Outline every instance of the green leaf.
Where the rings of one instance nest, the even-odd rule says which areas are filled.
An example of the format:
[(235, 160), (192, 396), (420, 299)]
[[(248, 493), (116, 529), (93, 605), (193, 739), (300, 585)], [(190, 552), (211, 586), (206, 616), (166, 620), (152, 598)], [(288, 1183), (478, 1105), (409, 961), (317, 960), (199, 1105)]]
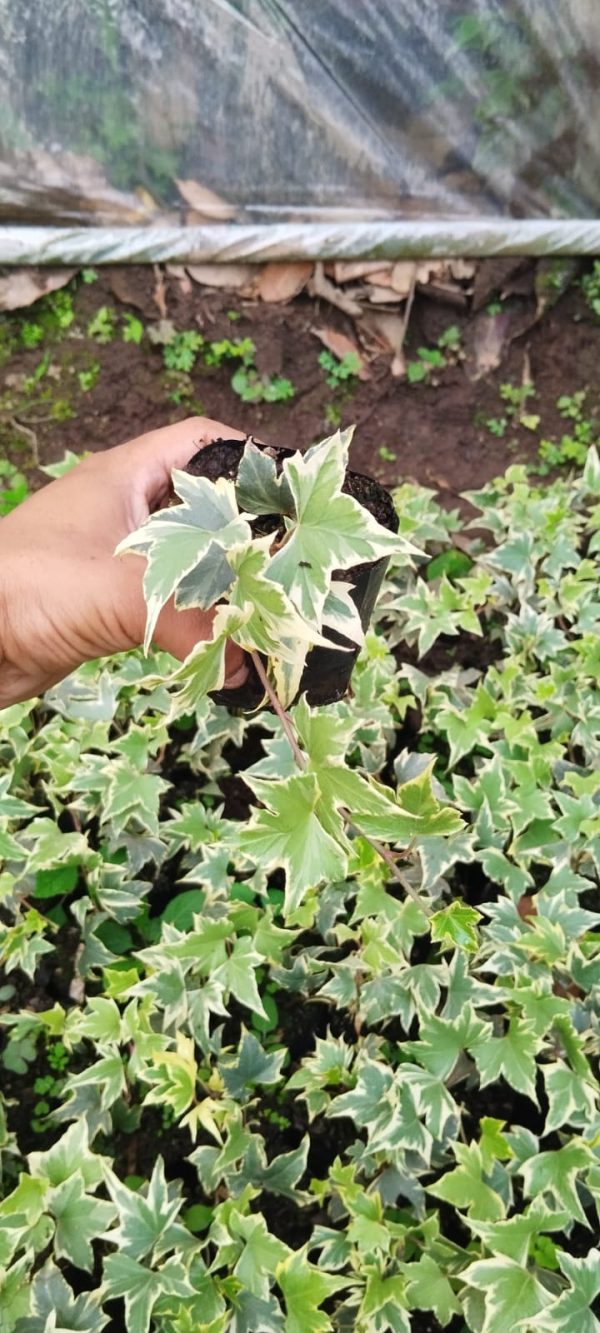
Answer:
[(326, 1299), (347, 1285), (347, 1280), (324, 1272), (308, 1262), (305, 1247), (290, 1255), (276, 1270), (276, 1279), (284, 1297), (286, 1310), (285, 1333), (328, 1333), (332, 1326), (328, 1316), (323, 1313), (319, 1308)]
[(235, 485), (239, 508), (255, 515), (289, 514), (293, 513), (294, 501), (285, 473), (278, 476), (275, 461), (265, 449), (260, 449), (250, 440), (246, 443), (238, 471)]
[(233, 1269), (234, 1274), (246, 1289), (255, 1295), (264, 1298), (268, 1295), (268, 1287), (264, 1280), (266, 1275), (274, 1275), (279, 1264), (284, 1263), (290, 1252), (288, 1246), (267, 1231), (267, 1227), (263, 1218), (259, 1216), (244, 1217), (238, 1213), (230, 1223), (230, 1230), (243, 1241), (243, 1249)]
[(211, 974), (212, 981), (234, 995), (238, 1001), (263, 1018), (267, 1016), (258, 991), (256, 980), (256, 970), (263, 962), (262, 956), (255, 950), (252, 940), (246, 936), (236, 940), (224, 963)]
[(266, 808), (255, 813), (247, 827), (241, 830), (238, 839), (239, 850), (266, 871), (280, 867), (284, 868), (286, 875), (284, 911), (287, 917), (299, 907), (307, 890), (317, 886), (325, 879), (334, 880), (343, 879), (347, 860), (340, 846), (323, 827), (316, 814), (320, 794), (315, 774), (306, 773), (277, 783), (257, 778), (250, 780), (252, 788)]
[(506, 1034), (501, 1037), (486, 1036), (481, 1040), (469, 1044), (469, 1050), (479, 1070), (481, 1088), (485, 1087), (503, 1077), (511, 1087), (527, 1096), (537, 1105), (536, 1084), (537, 1067), (535, 1059), (540, 1043), (532, 1026), (524, 1020), (514, 1017), (509, 1022)]
[(546, 1151), (531, 1157), (522, 1164), (523, 1189), (527, 1197), (534, 1198), (539, 1195), (549, 1195), (554, 1205), (562, 1208), (575, 1220), (586, 1226), (587, 1222), (577, 1191), (577, 1183), (583, 1171), (591, 1166), (593, 1159), (590, 1151), (581, 1140), (573, 1139), (559, 1149)]
[(109, 1193), (117, 1210), (118, 1226), (112, 1230), (107, 1238), (132, 1260), (139, 1261), (154, 1252), (169, 1232), (180, 1210), (181, 1202), (179, 1191), (170, 1190), (165, 1179), (163, 1159), (159, 1155), (155, 1162), (150, 1180), (144, 1192), (131, 1190), (121, 1182), (112, 1170), (107, 1171), (106, 1182)]
[(467, 1216), (485, 1221), (493, 1221), (502, 1218), (505, 1212), (504, 1204), (500, 1196), (483, 1180), (484, 1168), (482, 1155), (479, 1147), (476, 1143), (466, 1144), (455, 1142), (453, 1148), (458, 1165), (439, 1179), (435, 1184), (428, 1187), (428, 1192), (460, 1209), (467, 1209)]
[[(151, 1317), (154, 1306), (167, 1285), (172, 1287), (173, 1283), (168, 1283), (160, 1270), (156, 1272), (142, 1265), (124, 1253), (116, 1253), (108, 1256), (104, 1261), (103, 1282), (103, 1299), (113, 1300), (119, 1297), (124, 1297), (127, 1333), (149, 1333)], [(189, 1284), (181, 1282), (180, 1293), (184, 1299), (194, 1294)]]
[(506, 1257), (496, 1257), (477, 1261), (465, 1270), (461, 1276), (468, 1285), (483, 1293), (484, 1318), (480, 1333), (507, 1333), (511, 1329), (523, 1325), (528, 1326), (530, 1320), (552, 1302), (552, 1295), (541, 1285), (533, 1273)]
[(229, 1095), (238, 1101), (245, 1102), (253, 1095), (257, 1086), (269, 1086), (279, 1082), (282, 1076), (281, 1069), (285, 1056), (285, 1050), (268, 1054), (254, 1035), (242, 1027), (242, 1036), (240, 1045), (236, 1054), (222, 1056), (218, 1063), (225, 1087)]
[(407, 1277), (406, 1300), (409, 1309), (431, 1310), (440, 1324), (445, 1327), (455, 1314), (461, 1314), (462, 1308), (447, 1277), (433, 1257), (423, 1254), (417, 1263), (401, 1263), (401, 1270)]
[(533, 1242), (545, 1232), (562, 1230), (567, 1220), (566, 1213), (551, 1213), (542, 1199), (537, 1197), (525, 1213), (515, 1215), (508, 1219), (488, 1222), (470, 1218), (469, 1224), (472, 1230), (483, 1242), (486, 1248), (496, 1255), (505, 1256), (521, 1266), (525, 1266)]
[(595, 1121), (598, 1114), (599, 1091), (598, 1085), (591, 1072), (585, 1073), (576, 1072), (560, 1061), (543, 1065), (543, 1074), (549, 1106), (544, 1131), (546, 1135), (567, 1124), (584, 1130)]
[(197, 644), (182, 664), (170, 677), (170, 683), (181, 687), (172, 698), (172, 716), (183, 713), (194, 713), (202, 698), (210, 691), (223, 688), (225, 680), (225, 654), (227, 642), (245, 623), (253, 611), (250, 604), (241, 610), (225, 605), (217, 608), (213, 623), (213, 638)]
[(590, 1308), (600, 1292), (600, 1249), (591, 1249), (585, 1257), (578, 1258), (560, 1250), (557, 1255), (561, 1270), (569, 1282), (569, 1286), (556, 1301), (540, 1312), (531, 1322), (531, 1328), (543, 1333), (555, 1333), (556, 1329), (563, 1333), (599, 1333), (600, 1323)]
[(269, 566), (269, 548), (273, 539), (268, 535), (260, 546), (256, 541), (251, 547), (235, 549), (229, 552), (229, 565), (236, 579), (228, 591), (228, 601), (246, 616), (231, 636), (239, 645), (249, 651), (256, 650), (268, 656), (274, 655), (286, 661), (294, 662), (297, 656), (296, 641), (303, 643), (305, 648), (321, 639), (314, 629), (303, 620), (282, 588), (267, 577)]
[(115, 1209), (112, 1203), (93, 1198), (85, 1192), (85, 1182), (80, 1172), (76, 1172), (48, 1195), (47, 1207), (55, 1219), (56, 1226), (54, 1244), (56, 1257), (63, 1257), (79, 1268), (91, 1272), (94, 1265), (94, 1256), (91, 1241), (104, 1236), (115, 1215)]
[(283, 472), (294, 501), (295, 517), (286, 519), (287, 539), (270, 561), (269, 577), (281, 584), (304, 619), (319, 629), (332, 574), (335, 569), (345, 570), (407, 548), (406, 543), (384, 528), (352, 497), (341, 494), (348, 462), (350, 432), (338, 433), (312, 449), (303, 457), (297, 454), (284, 462)]
[(430, 1072), (441, 1078), (446, 1078), (452, 1071), (461, 1052), (472, 1047), (478, 1040), (483, 1043), (489, 1039), (490, 1025), (478, 1018), (471, 1004), (466, 1004), (457, 1019), (448, 1020), (433, 1014), (423, 1014), (420, 1020), (418, 1041), (403, 1042), (403, 1049), (411, 1055)]
[(390, 801), (390, 812), (384, 815), (360, 814), (361, 832), (395, 843), (423, 836), (439, 836), (450, 837), (460, 832), (464, 823), (456, 810), (442, 806), (433, 791), (433, 775), (434, 759), (416, 778), (401, 785), (397, 790), (395, 808)]
[(177, 606), (210, 608), (232, 583), (233, 576), (223, 552), (232, 545), (247, 545), (252, 535), (248, 522), (239, 516), (233, 483), (220, 477), (215, 484), (204, 477), (195, 477), (175, 469), (173, 473), (173, 487), (183, 504), (153, 513), (138, 530), (128, 535), (118, 546), (116, 554), (130, 553), (146, 555), (147, 564), (144, 574), (144, 594), (148, 609), (144, 648), (148, 651), (159, 613), (176, 589), (180, 589), (176, 601)]
[(457, 947), (469, 952), (476, 952), (479, 943), (475, 924), (481, 919), (481, 914), (461, 899), (456, 899), (448, 906), (433, 914), (430, 919), (432, 942), (441, 942), (444, 947)]
[(33, 896), (39, 900), (69, 893), (76, 886), (79, 876), (78, 866), (72, 865), (62, 865), (49, 870), (39, 870), (36, 875)]
[(88, 1189), (99, 1184), (103, 1177), (105, 1159), (91, 1152), (88, 1145), (89, 1133), (86, 1121), (82, 1119), (70, 1126), (67, 1130), (47, 1151), (30, 1153), (28, 1159), (30, 1171), (33, 1176), (49, 1182), (51, 1186), (57, 1187), (79, 1171)]
[(109, 779), (104, 798), (103, 818), (105, 822), (112, 823), (118, 831), (125, 828), (130, 818), (134, 816), (142, 823), (145, 828), (154, 833), (158, 833), (158, 813), (161, 794), (169, 788), (169, 783), (155, 774), (140, 772), (124, 759), (115, 761), (111, 764)]

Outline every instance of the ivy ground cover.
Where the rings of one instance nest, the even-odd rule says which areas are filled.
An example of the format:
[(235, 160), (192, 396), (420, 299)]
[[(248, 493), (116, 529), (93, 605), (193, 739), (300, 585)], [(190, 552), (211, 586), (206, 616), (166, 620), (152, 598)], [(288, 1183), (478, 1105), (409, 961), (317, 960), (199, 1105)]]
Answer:
[[(19, 1333), (124, 1328), (134, 1333), (325, 1333), (329, 1330), (586, 1333), (599, 1329), (600, 1255), (596, 1247), (600, 1179), (598, 1091), (599, 637), (600, 464), (593, 448), (579, 477), (533, 484), (521, 466), (470, 498), (477, 512), (474, 533), (424, 489), (406, 485), (395, 492), (401, 539), (346, 699), (323, 710), (295, 704), (289, 711), (306, 770), (300, 775), (287, 732), (271, 712), (238, 718), (187, 688), (165, 655), (136, 653), (87, 666), (39, 700), (0, 713), (0, 942), (3, 956), (0, 1253), (0, 1328)], [(324, 816), (330, 806), (358, 811), (360, 833)]]

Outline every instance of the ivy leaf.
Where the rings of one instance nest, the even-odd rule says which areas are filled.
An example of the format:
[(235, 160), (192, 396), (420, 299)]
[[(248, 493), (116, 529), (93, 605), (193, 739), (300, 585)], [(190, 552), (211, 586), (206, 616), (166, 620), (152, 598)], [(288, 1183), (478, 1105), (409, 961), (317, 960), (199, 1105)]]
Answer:
[(534, 1273), (505, 1257), (497, 1257), (490, 1259), (478, 1260), (467, 1268), (461, 1276), (467, 1285), (483, 1293), (484, 1317), (480, 1333), (506, 1333), (511, 1328), (526, 1326), (531, 1319), (552, 1302), (552, 1297), (548, 1290), (541, 1286)]
[(317, 886), (323, 879), (336, 880), (343, 879), (346, 867), (346, 858), (340, 846), (323, 827), (316, 813), (320, 792), (314, 774), (306, 773), (277, 782), (254, 778), (251, 782), (252, 789), (267, 808), (255, 813), (250, 822), (238, 835), (238, 845), (241, 852), (267, 871), (283, 866), (286, 874), (284, 910), (287, 917), (299, 907), (307, 890)]
[(266, 450), (259, 448), (249, 439), (246, 444), (238, 469), (235, 486), (239, 507), (250, 514), (257, 515), (289, 514), (293, 513), (294, 501), (285, 473), (278, 475), (275, 461)]
[(239, 1002), (263, 1018), (268, 1017), (259, 994), (256, 981), (256, 970), (263, 962), (263, 958), (256, 950), (251, 939), (245, 936), (235, 940), (232, 950), (223, 963), (211, 975), (212, 981), (234, 995)]
[(504, 1216), (505, 1208), (502, 1199), (483, 1179), (484, 1169), (483, 1160), (479, 1145), (475, 1143), (467, 1144), (454, 1142), (453, 1149), (458, 1165), (439, 1179), (435, 1184), (428, 1187), (428, 1192), (461, 1209), (467, 1209), (467, 1216), (486, 1221), (496, 1221)]
[(369, 835), (394, 843), (424, 836), (438, 836), (451, 837), (462, 830), (463, 822), (457, 810), (442, 806), (433, 791), (433, 769), (434, 759), (417, 777), (401, 785), (397, 791), (395, 808), (390, 801), (390, 813), (383, 815), (360, 814), (360, 829)]
[(180, 1118), (188, 1109), (194, 1100), (197, 1080), (197, 1067), (194, 1052), (194, 1041), (179, 1031), (176, 1037), (176, 1050), (159, 1050), (151, 1058), (151, 1062), (145, 1071), (147, 1080), (153, 1086), (145, 1099), (146, 1104), (165, 1104), (171, 1108), (176, 1117)]
[(294, 664), (298, 653), (296, 646), (298, 641), (306, 646), (319, 642), (325, 642), (317, 632), (302, 619), (281, 587), (264, 575), (269, 563), (268, 548), (272, 539), (268, 536), (262, 546), (255, 543), (250, 547), (235, 549), (229, 553), (229, 562), (236, 579), (228, 594), (229, 603), (245, 613), (246, 618), (230, 635), (242, 647), (249, 651), (256, 650), (268, 656), (272, 655)]
[(285, 1057), (285, 1050), (267, 1053), (253, 1034), (242, 1028), (242, 1039), (236, 1054), (222, 1056), (218, 1063), (225, 1087), (230, 1096), (243, 1103), (252, 1096), (257, 1086), (270, 1086), (282, 1079), (281, 1067)]
[(156, 774), (140, 772), (124, 759), (115, 761), (111, 764), (109, 780), (104, 797), (103, 820), (113, 825), (116, 831), (123, 830), (131, 818), (136, 817), (145, 828), (156, 834), (158, 833), (158, 815), (160, 795), (169, 788), (170, 784)]
[(472, 1047), (478, 1040), (483, 1043), (489, 1039), (490, 1025), (477, 1017), (471, 1004), (467, 1004), (460, 1015), (455, 1019), (444, 1019), (433, 1013), (422, 1015), (420, 1022), (418, 1040), (402, 1043), (402, 1049), (411, 1055), (430, 1072), (443, 1079), (451, 1073), (461, 1052)]
[(308, 1262), (305, 1247), (289, 1256), (276, 1270), (276, 1279), (284, 1297), (287, 1315), (285, 1325), (286, 1333), (327, 1333), (331, 1326), (329, 1318), (319, 1308), (326, 1299), (347, 1285), (347, 1280), (324, 1272)]
[(286, 1153), (279, 1154), (268, 1163), (263, 1141), (258, 1135), (253, 1134), (237, 1179), (242, 1189), (247, 1183), (260, 1190), (265, 1190), (282, 1196), (299, 1203), (306, 1203), (310, 1198), (297, 1188), (297, 1184), (306, 1171), (309, 1146), (309, 1139), (307, 1135), (296, 1148)]
[(480, 1076), (480, 1084), (482, 1088), (494, 1083), (502, 1076), (511, 1087), (527, 1096), (537, 1105), (536, 1084), (537, 1069), (535, 1059), (540, 1043), (531, 1024), (514, 1016), (509, 1022), (506, 1034), (501, 1037), (486, 1036), (481, 1040), (469, 1044), (469, 1051), (476, 1063)]
[(324, 604), (322, 618), (323, 625), (362, 647), (365, 637), (365, 633), (358, 610), (352, 595), (352, 585), (336, 580), (331, 586)]
[(403, 1263), (399, 1266), (407, 1278), (406, 1301), (409, 1309), (431, 1310), (440, 1324), (445, 1327), (455, 1314), (461, 1314), (462, 1308), (447, 1277), (442, 1271), (435, 1259), (429, 1255), (423, 1254), (417, 1263)]
[(481, 918), (481, 914), (461, 899), (456, 899), (448, 906), (433, 914), (430, 919), (432, 941), (441, 943), (446, 948), (458, 947), (468, 952), (476, 952), (479, 943), (475, 925)]
[(146, 555), (147, 561), (144, 577), (144, 594), (148, 609), (144, 649), (148, 651), (160, 611), (183, 580), (183, 590), (176, 604), (206, 609), (215, 603), (232, 581), (232, 575), (223, 553), (229, 546), (249, 544), (252, 535), (248, 522), (239, 516), (233, 483), (220, 477), (215, 484), (204, 477), (194, 477), (175, 469), (173, 473), (173, 488), (183, 503), (151, 515), (140, 528), (126, 537), (117, 548), (116, 554), (130, 553)]
[(31, 1284), (31, 1307), (34, 1312), (30, 1317), (19, 1322), (21, 1333), (42, 1333), (51, 1328), (59, 1330), (75, 1330), (79, 1333), (101, 1333), (111, 1319), (99, 1309), (100, 1291), (84, 1292), (76, 1297), (57, 1267), (50, 1258), (36, 1274)]
[(407, 544), (379, 524), (356, 500), (341, 493), (347, 467), (350, 432), (337, 433), (311, 450), (303, 457), (297, 454), (284, 462), (283, 472), (294, 501), (294, 519), (286, 518), (287, 539), (270, 561), (269, 577), (281, 584), (304, 619), (319, 629), (332, 574), (335, 569), (345, 570), (407, 548)]
[(133, 1261), (138, 1261), (155, 1252), (177, 1217), (181, 1204), (179, 1192), (174, 1193), (168, 1186), (165, 1178), (163, 1159), (159, 1155), (155, 1162), (150, 1180), (144, 1192), (132, 1190), (122, 1183), (111, 1169), (107, 1171), (106, 1182), (109, 1193), (117, 1209), (118, 1225), (106, 1237), (112, 1244), (116, 1244), (124, 1256)]
[(598, 1112), (598, 1087), (593, 1075), (572, 1071), (564, 1062), (557, 1061), (543, 1066), (543, 1074), (549, 1106), (544, 1131), (545, 1136), (566, 1124), (585, 1130), (587, 1126), (593, 1124)]
[(531, 1249), (532, 1241), (544, 1233), (563, 1229), (567, 1220), (566, 1213), (550, 1213), (542, 1198), (536, 1198), (526, 1213), (516, 1214), (510, 1218), (489, 1222), (478, 1220), (471, 1218), (469, 1222), (471, 1229), (483, 1242), (486, 1248), (496, 1255), (505, 1256), (521, 1266), (525, 1265)]
[(368, 781), (358, 772), (345, 764), (345, 753), (352, 739), (352, 729), (344, 719), (310, 709), (304, 697), (293, 711), (293, 719), (302, 745), (308, 756), (308, 771), (314, 773), (318, 783), (319, 795), (316, 812), (322, 825), (336, 840), (347, 846), (340, 817), (340, 812), (345, 809), (360, 823), (364, 813), (384, 815), (395, 809), (383, 789)]
[(162, 1293), (167, 1293), (187, 1301), (195, 1294), (182, 1266), (173, 1261), (157, 1271), (149, 1269), (124, 1253), (108, 1255), (104, 1262), (102, 1293), (104, 1299), (124, 1298), (127, 1333), (148, 1333), (153, 1309)]
[(600, 1323), (590, 1308), (600, 1292), (600, 1249), (591, 1249), (586, 1257), (578, 1258), (560, 1250), (557, 1257), (562, 1271), (570, 1285), (556, 1301), (538, 1314), (531, 1322), (531, 1328), (543, 1333), (553, 1333), (560, 1328), (560, 1333), (599, 1333)]
[(562, 1208), (575, 1220), (586, 1226), (588, 1225), (577, 1191), (577, 1181), (581, 1172), (592, 1165), (593, 1158), (589, 1149), (580, 1139), (573, 1139), (559, 1149), (546, 1151), (529, 1158), (521, 1167), (524, 1191), (527, 1197), (535, 1197), (542, 1194), (550, 1196), (555, 1206)]
[(234, 1274), (249, 1292), (264, 1299), (268, 1296), (268, 1287), (264, 1278), (274, 1274), (279, 1264), (285, 1261), (290, 1252), (288, 1246), (268, 1232), (264, 1217), (252, 1216), (245, 1217), (236, 1212), (230, 1222), (230, 1231), (243, 1241), (243, 1249), (233, 1269)]
[(234, 636), (247, 621), (252, 613), (251, 605), (241, 609), (224, 605), (217, 608), (213, 622), (213, 639), (200, 642), (196, 645), (179, 668), (171, 675), (169, 684), (182, 685), (172, 699), (172, 716), (188, 713), (194, 713), (198, 704), (209, 691), (221, 689), (225, 681), (225, 652), (228, 639)]
[(29, 1154), (28, 1161), (32, 1176), (49, 1182), (50, 1186), (57, 1187), (75, 1173), (80, 1172), (87, 1189), (99, 1184), (103, 1178), (105, 1159), (91, 1152), (88, 1145), (89, 1135), (86, 1120), (82, 1119), (70, 1126), (64, 1134), (46, 1152), (36, 1152)]
[(55, 1219), (55, 1229), (54, 1246), (57, 1257), (64, 1257), (80, 1269), (91, 1272), (94, 1264), (94, 1256), (91, 1244), (92, 1239), (104, 1236), (115, 1215), (115, 1209), (112, 1203), (94, 1198), (85, 1192), (85, 1183), (80, 1172), (76, 1172), (52, 1191), (47, 1200), (47, 1207)]

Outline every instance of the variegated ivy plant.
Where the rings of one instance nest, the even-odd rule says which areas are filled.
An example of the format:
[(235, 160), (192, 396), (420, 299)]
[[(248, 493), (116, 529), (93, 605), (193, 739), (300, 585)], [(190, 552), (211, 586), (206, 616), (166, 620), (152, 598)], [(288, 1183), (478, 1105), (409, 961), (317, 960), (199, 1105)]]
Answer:
[[(412, 546), (380, 525), (353, 497), (342, 493), (352, 432), (348, 430), (284, 460), (280, 477), (272, 457), (249, 440), (245, 447), (235, 482), (220, 477), (216, 482), (175, 470), (172, 484), (181, 504), (150, 516), (143, 526), (125, 539), (117, 552), (134, 552), (147, 556), (144, 589), (148, 610), (145, 647), (149, 646), (160, 610), (174, 593), (176, 608), (212, 609), (219, 602), (210, 642), (198, 646), (181, 671), (183, 707), (191, 706), (208, 691), (222, 686), (225, 673), (225, 646), (228, 638), (251, 654), (265, 654), (281, 704), (286, 707), (297, 695), (308, 649), (324, 642), (323, 631), (333, 628), (358, 645), (364, 641), (360, 619), (346, 583), (332, 580), (333, 572), (396, 553), (409, 554)], [(281, 530), (275, 535), (253, 536), (251, 521), (262, 515), (280, 516)]]
[[(250, 654), (291, 743), (292, 761), (281, 763), (274, 779), (254, 776), (250, 785), (263, 807), (240, 837), (240, 848), (267, 872), (283, 866), (286, 874), (285, 910), (288, 915), (299, 907), (307, 890), (323, 879), (344, 878), (352, 851), (347, 827), (372, 841), (400, 880), (404, 877), (382, 844), (408, 844), (417, 835), (440, 836), (456, 832), (461, 823), (457, 812), (440, 808), (427, 767), (395, 794), (345, 765), (349, 734), (344, 722), (309, 708), (301, 698), (291, 721), (285, 710), (298, 694), (309, 648), (326, 643), (325, 630), (335, 629), (360, 646), (365, 636), (349, 584), (333, 579), (333, 572), (394, 555), (407, 564), (418, 551), (413, 544), (383, 527), (353, 497), (342, 493), (352, 433), (349, 429), (284, 460), (279, 477), (273, 458), (250, 441), (245, 446), (235, 483), (220, 477), (216, 482), (174, 470), (173, 485), (181, 504), (153, 514), (120, 545), (117, 554), (132, 552), (146, 556), (144, 589), (148, 610), (145, 645), (148, 649), (160, 610), (173, 594), (177, 609), (216, 609), (211, 640), (199, 644), (169, 679), (177, 686), (172, 708), (190, 712), (208, 692), (224, 685), (226, 641), (232, 640)], [(259, 515), (280, 516), (279, 532), (255, 537), (250, 523)]]
[[(111, 1326), (136, 1333), (393, 1333), (440, 1328), (457, 1333), (599, 1333), (600, 1090), (597, 1077), (600, 975), (600, 667), (599, 638), (600, 464), (593, 448), (582, 475), (539, 487), (519, 466), (471, 498), (490, 540), (475, 539), (422, 488), (406, 484), (395, 493), (404, 547), (393, 556), (375, 627), (366, 634), (348, 697), (322, 711), (296, 705), (242, 720), (207, 698), (205, 680), (181, 703), (193, 673), (154, 651), (87, 665), (44, 698), (0, 713), (0, 869), (3, 1053), (0, 1104), (0, 1327), (8, 1333), (96, 1332)], [(249, 743), (254, 753), (243, 778), (258, 803), (248, 819), (223, 804), (234, 755)], [(270, 580), (300, 623), (323, 631), (291, 588)], [(223, 548), (235, 594), (237, 539)], [(228, 524), (257, 507), (233, 499)]]

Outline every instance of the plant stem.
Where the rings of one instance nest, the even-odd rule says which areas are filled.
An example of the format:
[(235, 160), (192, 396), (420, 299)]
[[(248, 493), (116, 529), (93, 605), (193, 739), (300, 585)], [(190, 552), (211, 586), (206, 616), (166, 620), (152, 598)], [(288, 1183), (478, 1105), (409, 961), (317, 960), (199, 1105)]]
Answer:
[[(303, 771), (306, 767), (306, 758), (299, 746), (291, 719), (281, 703), (269, 679), (259, 655), (255, 650), (250, 655), (260, 680), (279, 720), (290, 745), (297, 765)], [(363, 838), (389, 867), (394, 881), (398, 882), (411, 899), (418, 905), (425, 914), (429, 915), (428, 909), (422, 898), (399, 869), (393, 854), (377, 840), (363, 832), (347, 813), (345, 817), (350, 832)]]
[(296, 763), (301, 770), (306, 769), (306, 759), (298, 744), (291, 720), (271, 684), (259, 655), (256, 651), (252, 651), (250, 655), (256, 671), (275, 712), (279, 719), (292, 750)]
[(377, 840), (363, 832), (355, 822), (349, 819), (348, 824), (349, 830), (360, 837), (369, 844), (372, 848), (384, 861), (392, 872), (393, 879), (398, 882), (412, 900), (418, 905), (425, 915), (429, 915), (429, 909), (417, 891), (399, 869), (395, 858), (392, 853)]

